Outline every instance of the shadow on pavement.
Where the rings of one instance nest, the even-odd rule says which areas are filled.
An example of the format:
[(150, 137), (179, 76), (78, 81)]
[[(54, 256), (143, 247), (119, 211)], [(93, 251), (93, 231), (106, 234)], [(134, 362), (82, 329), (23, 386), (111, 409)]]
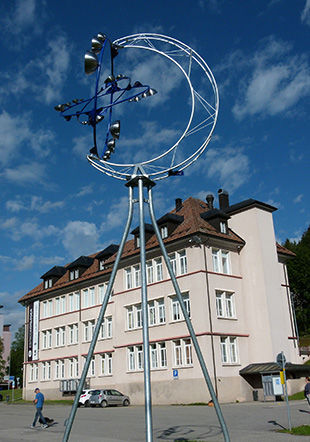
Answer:
[(157, 430), (155, 431), (157, 439), (178, 442), (183, 442), (195, 439), (205, 439), (209, 437), (213, 437), (221, 434), (222, 430), (217, 426), (207, 426), (184, 425), (180, 426), (173, 426), (163, 430)]

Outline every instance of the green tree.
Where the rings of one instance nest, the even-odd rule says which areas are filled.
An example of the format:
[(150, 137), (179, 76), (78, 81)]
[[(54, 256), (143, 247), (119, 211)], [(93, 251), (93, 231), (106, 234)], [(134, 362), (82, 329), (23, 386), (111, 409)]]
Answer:
[(4, 346), (2, 338), (0, 338), (0, 381), (3, 381), (3, 377), (4, 377), (6, 373), (5, 368), (5, 359), (4, 361), (3, 356)]
[(19, 328), (15, 334), (14, 340), (11, 345), (10, 360), (10, 375), (17, 377), (15, 378), (20, 378), (20, 382), (22, 386), (23, 371), (24, 353), (24, 332), (25, 328), (24, 325)]
[(310, 226), (299, 241), (300, 242), (292, 242), (287, 239), (284, 244), (285, 247), (295, 253), (296, 257), (293, 259), (288, 261), (287, 266), (291, 291), (293, 295), (297, 321), (300, 335), (310, 334), (310, 254)]

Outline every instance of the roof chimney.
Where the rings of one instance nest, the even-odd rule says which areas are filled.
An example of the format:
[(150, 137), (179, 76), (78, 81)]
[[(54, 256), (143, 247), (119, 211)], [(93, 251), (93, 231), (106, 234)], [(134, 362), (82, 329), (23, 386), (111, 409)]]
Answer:
[(227, 191), (222, 189), (219, 189), (218, 192), (219, 206), (220, 210), (221, 210), (225, 211), (229, 206), (229, 195)]
[(175, 201), (175, 208), (177, 213), (180, 209), (181, 211), (182, 205), (182, 200), (181, 198), (177, 198)]
[(208, 194), (206, 197), (207, 204), (209, 209), (213, 209), (214, 208), (213, 204), (214, 200), (214, 198), (213, 194)]

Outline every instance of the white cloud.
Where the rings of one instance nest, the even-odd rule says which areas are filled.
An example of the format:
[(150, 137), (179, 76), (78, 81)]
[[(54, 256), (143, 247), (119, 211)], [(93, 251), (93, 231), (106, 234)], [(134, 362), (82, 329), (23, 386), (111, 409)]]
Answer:
[(43, 197), (33, 196), (31, 200), (30, 210), (35, 210), (41, 213), (45, 213), (50, 212), (56, 209), (62, 208), (65, 204), (65, 202), (63, 201), (57, 201), (53, 202), (49, 201), (43, 201)]
[(123, 197), (119, 198), (113, 203), (111, 205), (108, 212), (105, 216), (104, 222), (101, 224), (100, 231), (106, 232), (107, 231), (117, 227), (122, 226), (125, 222), (126, 217), (128, 213), (128, 197)]
[(22, 147), (25, 148), (25, 145), (29, 145), (38, 156), (43, 157), (47, 155), (49, 151), (47, 147), (48, 144), (54, 137), (53, 133), (49, 130), (33, 130), (31, 127), (31, 122), (27, 115), (13, 116), (4, 111), (0, 115), (0, 137), (1, 141), (0, 146), (0, 163), (4, 165), (8, 164), (16, 159), (18, 153)]
[(300, 194), (296, 196), (293, 201), (295, 203), (299, 203), (301, 202), (304, 195), (302, 194)]
[(6, 168), (0, 175), (4, 177), (4, 178), (17, 184), (33, 183), (36, 182), (44, 183), (46, 177), (45, 172), (45, 166), (41, 163), (35, 162), (26, 164), (22, 164), (13, 168)]
[(69, 252), (70, 256), (77, 258), (82, 255), (87, 255), (93, 253), (97, 250), (98, 246), (99, 233), (95, 224), (87, 222), (79, 221), (70, 221), (62, 231), (62, 242), (65, 249)]
[(302, 12), (301, 17), (301, 21), (310, 26), (310, 0), (306, 0), (305, 6)]
[(22, 210), (25, 210), (26, 208), (24, 202), (18, 199), (19, 200), (8, 200), (6, 203), (6, 209), (12, 212), (16, 212), (16, 213)]
[(87, 135), (73, 138), (73, 147), (72, 149), (75, 154), (84, 159), (89, 152), (89, 150), (93, 147), (92, 140), (90, 134)]
[(83, 186), (79, 192), (74, 196), (79, 197), (80, 197), (91, 194), (92, 192), (93, 194), (93, 186), (91, 185), (85, 185), (87, 186)]
[(227, 147), (222, 149), (216, 148), (212, 148), (208, 150), (203, 160), (200, 160), (199, 167), (206, 171), (208, 177), (215, 179), (219, 187), (222, 187), (226, 189), (231, 193), (247, 181), (250, 175), (250, 168), (249, 159), (245, 154), (242, 148)]
[(30, 218), (22, 221), (16, 217), (6, 219), (2, 219), (0, 223), (0, 228), (8, 232), (12, 240), (17, 241), (24, 237), (30, 237), (35, 241), (39, 241), (44, 238), (49, 236), (53, 236), (58, 237), (59, 233), (59, 229), (53, 225), (40, 226), (35, 218)]
[(35, 262), (35, 258), (34, 255), (30, 255), (28, 256), (24, 256), (16, 260), (16, 264), (15, 268), (20, 271), (23, 271), (28, 270), (33, 267)]
[(230, 72), (229, 82), (232, 83), (233, 79), (239, 83), (239, 95), (232, 110), (235, 117), (240, 120), (249, 115), (259, 115), (263, 117), (272, 116), (277, 114), (286, 112), (295, 106), (304, 98), (310, 95), (310, 68), (307, 54), (297, 55), (293, 54), (291, 45), (286, 42), (276, 40), (273, 36), (263, 40), (259, 44), (260, 48), (250, 57), (240, 51), (230, 54), (228, 58), (217, 68), (218, 72)]
[(18, 34), (27, 29), (32, 28), (37, 25), (36, 14), (36, 4), (35, 0), (16, 0), (15, 2), (11, 2), (13, 5), (12, 12), (8, 13), (7, 17), (3, 21), (6, 26), (8, 31), (14, 34)]

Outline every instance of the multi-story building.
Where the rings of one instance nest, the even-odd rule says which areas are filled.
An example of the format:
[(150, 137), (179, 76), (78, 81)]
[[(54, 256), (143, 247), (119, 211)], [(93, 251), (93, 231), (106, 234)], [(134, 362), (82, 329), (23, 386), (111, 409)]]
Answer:
[[(219, 191), (220, 209), (213, 208), (213, 196), (208, 194), (206, 202), (189, 197), (185, 202), (177, 198), (175, 208), (157, 221), (212, 381), (220, 401), (252, 400), (252, 387), (238, 372), (251, 364), (275, 361), (276, 355), (282, 350), (290, 362), (299, 363), (298, 347), (285, 262), (293, 254), (276, 243), (272, 213), (277, 209), (267, 204), (251, 199), (230, 206), (227, 192)], [(104, 250), (90, 256), (82, 256), (64, 267), (56, 266), (43, 275), (41, 284), (22, 297), (20, 301), (26, 308), (26, 333), (24, 375), (25, 398), (33, 397), (33, 387), (39, 385), (48, 397), (60, 397), (63, 389), (69, 391), (70, 380), (78, 379), (81, 373), (98, 314), (105, 292), (118, 246), (112, 244)], [(152, 226), (145, 224), (151, 377), (153, 403), (170, 403), (207, 402), (210, 398), (191, 340)], [(126, 243), (88, 374), (87, 380), (90, 388), (108, 386), (116, 388), (129, 395), (132, 402), (137, 404), (144, 402), (140, 259), (139, 252), (139, 227), (132, 231), (134, 237)]]

